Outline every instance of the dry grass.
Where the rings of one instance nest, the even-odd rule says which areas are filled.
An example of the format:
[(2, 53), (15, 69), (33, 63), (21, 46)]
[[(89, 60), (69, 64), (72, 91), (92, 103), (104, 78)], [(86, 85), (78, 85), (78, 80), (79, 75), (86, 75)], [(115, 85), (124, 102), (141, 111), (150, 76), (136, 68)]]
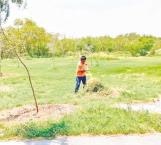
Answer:
[(93, 78), (89, 80), (87, 84), (87, 92), (98, 92), (104, 89), (104, 87), (100, 80), (96, 79), (97, 78)]

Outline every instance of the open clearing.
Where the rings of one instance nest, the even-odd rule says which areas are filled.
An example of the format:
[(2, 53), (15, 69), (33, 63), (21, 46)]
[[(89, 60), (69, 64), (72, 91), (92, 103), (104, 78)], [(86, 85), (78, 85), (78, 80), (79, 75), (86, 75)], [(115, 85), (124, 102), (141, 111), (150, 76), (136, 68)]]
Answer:
[[(120, 57), (117, 59), (112, 59), (110, 60), (102, 58), (95, 60), (94, 58), (91, 65), (91, 58), (88, 58), (88, 62), (90, 66), (90, 74), (88, 79), (95, 78), (99, 80), (105, 88), (102, 92), (96, 93), (87, 93), (81, 88), (80, 92), (76, 95), (73, 93), (75, 84), (75, 71), (78, 58), (70, 56), (72, 57), (38, 58), (24, 59), (24, 60), (30, 71), (40, 110), (39, 114), (37, 116), (35, 111), (34, 101), (25, 70), (21, 65), (17, 67), (12, 59), (3, 60), (3, 66), (2, 71), (6, 74), (17, 74), (15, 75), (0, 78), (3, 86), (9, 87), (0, 93), (0, 139), (10, 139), (17, 138), (21, 139), (32, 138), (53, 138), (57, 136), (76, 136), (85, 134), (97, 136), (102, 135), (129, 134), (137, 134), (161, 132), (161, 116), (156, 107), (160, 107), (160, 101), (153, 102), (153, 100), (158, 100), (161, 93), (161, 57)], [(120, 108), (112, 107), (116, 104), (121, 104), (125, 106)], [(138, 110), (132, 108), (137, 105)], [(18, 124), (21, 120), (22, 124)], [(130, 109), (128, 104), (131, 104)], [(147, 111), (149, 107), (151, 110)]]

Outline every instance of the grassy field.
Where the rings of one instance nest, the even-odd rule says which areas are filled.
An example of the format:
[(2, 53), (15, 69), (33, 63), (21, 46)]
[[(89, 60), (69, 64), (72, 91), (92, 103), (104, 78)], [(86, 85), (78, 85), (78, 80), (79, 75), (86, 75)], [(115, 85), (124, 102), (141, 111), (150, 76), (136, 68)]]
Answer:
[[(31, 138), (36, 137), (53, 137), (56, 135), (68, 135), (91, 134), (116, 134), (141, 133), (152, 132), (156, 131), (161, 132), (161, 116), (156, 114), (152, 114), (145, 112), (136, 113), (130, 110), (126, 111), (125, 110), (110, 108), (111, 105), (118, 102), (146, 102), (158, 98), (161, 93), (161, 57), (140, 57), (136, 58), (132, 57), (122, 58), (112, 58), (108, 59), (99, 57), (97, 60), (93, 60), (91, 65), (91, 59), (88, 59), (91, 70), (92, 77), (99, 79), (105, 87), (104, 93), (90, 94), (85, 93), (81, 88), (80, 92), (76, 95), (74, 94), (75, 78), (75, 71), (78, 58), (70, 57), (56, 58), (25, 59), (25, 62), (29, 68), (32, 75), (33, 82), (38, 100), (39, 104), (44, 104), (48, 103), (59, 104), (63, 103), (76, 105), (82, 108), (75, 113), (65, 117), (58, 122), (54, 122), (50, 120), (45, 122), (29, 122), (25, 124), (13, 126), (8, 129), (5, 124), (0, 123), (0, 128), (5, 129), (6, 130), (5, 135), (6, 138), (18, 136), (19, 137)], [(8, 86), (11, 90), (0, 92), (0, 110), (21, 106), (34, 103), (32, 95), (25, 71), (21, 65), (19, 66), (16, 60), (3, 60), (2, 65), (2, 70), (7, 77), (0, 78), (0, 86)], [(115, 92), (110, 95), (105, 95), (108, 89), (112, 90)], [(89, 78), (91, 78), (90, 74)]]

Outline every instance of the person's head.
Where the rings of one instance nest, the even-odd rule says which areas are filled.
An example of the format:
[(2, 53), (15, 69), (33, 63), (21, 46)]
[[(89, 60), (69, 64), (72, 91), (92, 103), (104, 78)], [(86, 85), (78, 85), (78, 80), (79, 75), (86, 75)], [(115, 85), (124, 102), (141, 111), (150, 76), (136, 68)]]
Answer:
[(86, 58), (85, 56), (81, 56), (80, 60), (83, 64), (84, 62), (85, 64)]

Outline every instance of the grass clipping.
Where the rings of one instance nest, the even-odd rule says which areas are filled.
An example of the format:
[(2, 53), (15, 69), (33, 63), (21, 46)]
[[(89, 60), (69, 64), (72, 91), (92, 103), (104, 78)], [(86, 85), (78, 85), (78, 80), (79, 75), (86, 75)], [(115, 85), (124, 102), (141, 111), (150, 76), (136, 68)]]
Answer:
[(88, 92), (92, 92), (90, 93), (95, 92), (99, 92), (103, 90), (104, 88), (104, 87), (100, 80), (96, 79), (97, 78), (93, 78), (88, 81), (86, 91)]

